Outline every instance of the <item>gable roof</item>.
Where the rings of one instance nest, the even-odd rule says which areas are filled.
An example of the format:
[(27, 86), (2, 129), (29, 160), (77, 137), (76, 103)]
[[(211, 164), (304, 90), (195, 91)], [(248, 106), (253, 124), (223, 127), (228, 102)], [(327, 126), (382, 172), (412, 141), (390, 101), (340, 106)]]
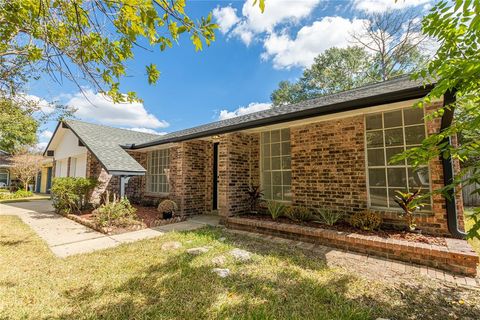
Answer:
[(4, 168), (9, 167), (11, 166), (10, 155), (9, 153), (0, 149), (0, 168)]
[(421, 80), (414, 81), (410, 80), (410, 76), (403, 76), (390, 80), (364, 86), (354, 89), (324, 96), (318, 98), (307, 100), (297, 103), (275, 107), (270, 109), (207, 124), (170, 133), (162, 136), (152, 141), (146, 143), (134, 145), (130, 148), (137, 149), (174, 142), (176, 142), (246, 129), (307, 118), (317, 116), (363, 108), (382, 104), (391, 103), (424, 97), (431, 90), (431, 86), (424, 86)]
[[(140, 144), (148, 142), (158, 138), (158, 135), (117, 128), (75, 120), (65, 120), (59, 123), (53, 137), (61, 124), (70, 129), (86, 147), (91, 152), (92, 152), (99, 161), (110, 174), (143, 174), (146, 170), (121, 147), (125, 145)], [(50, 144), (53, 139), (52, 137), (44, 153), (49, 149)]]

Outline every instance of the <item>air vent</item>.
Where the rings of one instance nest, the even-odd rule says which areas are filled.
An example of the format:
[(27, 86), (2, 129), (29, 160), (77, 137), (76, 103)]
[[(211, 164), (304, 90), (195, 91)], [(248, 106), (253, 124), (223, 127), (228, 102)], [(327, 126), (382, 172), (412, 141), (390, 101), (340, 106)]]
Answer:
[(86, 145), (80, 140), (78, 140), (78, 146), (83, 147)]
[(54, 150), (47, 150), (46, 155), (49, 157), (53, 157), (54, 155)]

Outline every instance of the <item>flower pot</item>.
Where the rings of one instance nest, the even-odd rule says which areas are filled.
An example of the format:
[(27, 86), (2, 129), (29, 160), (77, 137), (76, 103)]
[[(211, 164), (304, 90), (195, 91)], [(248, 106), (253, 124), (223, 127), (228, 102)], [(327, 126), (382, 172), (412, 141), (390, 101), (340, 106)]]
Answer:
[(173, 216), (173, 212), (163, 212), (162, 214), (162, 218), (165, 219), (171, 219)]

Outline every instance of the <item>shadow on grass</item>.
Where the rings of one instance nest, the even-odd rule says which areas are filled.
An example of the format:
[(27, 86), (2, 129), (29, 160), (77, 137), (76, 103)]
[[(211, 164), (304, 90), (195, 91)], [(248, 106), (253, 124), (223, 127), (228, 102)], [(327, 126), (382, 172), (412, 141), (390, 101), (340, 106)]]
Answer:
[[(380, 317), (399, 319), (436, 319), (476, 317), (480, 311), (478, 306), (456, 303), (462, 299), (462, 292), (451, 288), (401, 284), (382, 291), (373, 287), (369, 292), (368, 287), (357, 290), (359, 281), (356, 275), (330, 271), (324, 262), (325, 256), (318, 256), (314, 259), (307, 259), (305, 254), (289, 247), (264, 242), (260, 240), (243, 240), (235, 235), (227, 235), (226, 244), (248, 250), (257, 255), (252, 262), (228, 264), (232, 274), (226, 278), (220, 278), (212, 272), (213, 264), (199, 262), (200, 257), (189, 255), (182, 250), (173, 252), (158, 252), (167, 256), (162, 262), (146, 265), (138, 272), (119, 284), (106, 285), (94, 291), (89, 285), (64, 291), (64, 295), (80, 307), (71, 312), (61, 315), (61, 319), (84, 318), (107, 319), (154, 319), (158, 318), (175, 319), (309, 319), (373, 319)], [(183, 233), (217, 239), (222, 233), (207, 229)], [(281, 261), (282, 267), (266, 272), (260, 268), (272, 267), (265, 264), (271, 261)], [(309, 271), (323, 274), (318, 278), (309, 276)]]

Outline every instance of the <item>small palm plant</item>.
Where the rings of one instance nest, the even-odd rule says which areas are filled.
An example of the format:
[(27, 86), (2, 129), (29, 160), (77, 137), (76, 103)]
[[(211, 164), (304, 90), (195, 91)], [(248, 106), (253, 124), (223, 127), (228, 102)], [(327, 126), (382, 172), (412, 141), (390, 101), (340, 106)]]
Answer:
[(263, 197), (263, 193), (259, 186), (250, 186), (248, 192), (247, 190), (248, 197), (249, 195), (250, 208), (252, 213), (256, 213), (258, 211), (258, 207), (262, 197)]
[(285, 205), (279, 202), (275, 201), (268, 201), (268, 210), (273, 220), (275, 220), (279, 217), (283, 215), (285, 210)]
[(394, 201), (401, 207), (403, 211), (402, 216), (405, 217), (408, 226), (410, 231), (414, 231), (416, 228), (416, 220), (414, 215), (415, 211), (426, 205), (419, 202), (421, 199), (421, 195), (420, 193), (421, 189), (416, 190), (418, 191), (412, 192), (403, 192), (396, 190), (397, 194), (395, 197)]

